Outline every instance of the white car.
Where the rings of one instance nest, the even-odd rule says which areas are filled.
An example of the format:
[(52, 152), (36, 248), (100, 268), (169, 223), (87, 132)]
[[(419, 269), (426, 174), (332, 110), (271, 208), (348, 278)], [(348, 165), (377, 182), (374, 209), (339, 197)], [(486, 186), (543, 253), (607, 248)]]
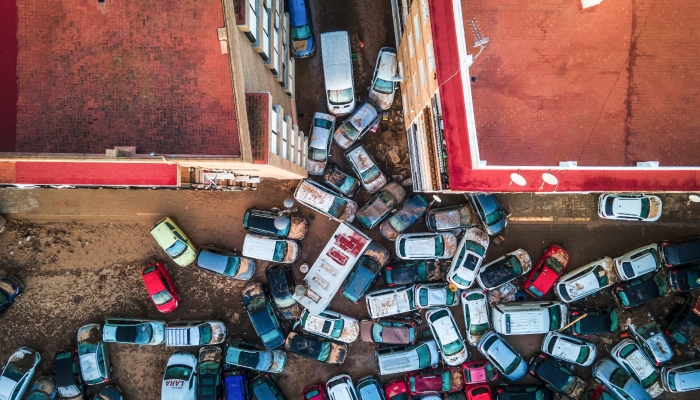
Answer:
[(196, 373), (197, 359), (194, 355), (186, 352), (177, 352), (170, 356), (167, 364), (162, 383), (161, 394), (161, 400), (195, 400), (197, 391), (197, 375)]
[(467, 289), (472, 286), (483, 262), (489, 243), (489, 236), (481, 229), (474, 227), (466, 230), (453, 257), (451, 264), (446, 276), (447, 281), (454, 284), (461, 289)]
[(295, 241), (282, 239), (275, 239), (260, 235), (251, 234), (247, 234), (244, 241), (242, 252), (242, 256), (268, 261), (288, 264), (295, 262), (299, 254), (299, 246)]
[(647, 391), (642, 387), (637, 379), (629, 375), (625, 369), (612, 360), (607, 358), (603, 358), (596, 363), (592, 369), (592, 373), (595, 380), (600, 383), (611, 393), (616, 393), (616, 397), (621, 400), (631, 399), (638, 400), (652, 400)]
[(452, 258), (455, 253), (457, 243), (457, 239), (454, 234), (447, 232), (438, 232), (434, 233), (421, 233), (401, 234), (396, 238), (395, 245), (396, 254), (401, 259), (405, 260), (428, 259), (443, 259)]
[(365, 297), (368, 311), (370, 318), (376, 319), (406, 313), (418, 309), (414, 302), (414, 286), (405, 286), (403, 287), (398, 287), (382, 289), (368, 293)]
[(80, 369), (84, 382), (88, 385), (96, 385), (108, 381), (111, 370), (108, 353), (108, 349), (102, 340), (102, 326), (99, 324), (89, 324), (79, 328), (77, 338)]
[(383, 47), (379, 51), (369, 93), (369, 98), (375, 102), (382, 110), (388, 110), (393, 103), (395, 90), (395, 82), (400, 80), (398, 73), (397, 52), (395, 48)]
[(330, 147), (332, 139), (332, 132), (334, 131), (336, 119), (333, 115), (318, 112), (314, 114), (309, 142), (308, 152), (307, 169), (309, 174), (318, 176), (323, 175), (330, 153)]
[(476, 346), (482, 335), (490, 329), (491, 325), (489, 317), (488, 306), (486, 295), (480, 290), (476, 290), (466, 291), (461, 293), (461, 301), (465, 322), (465, 326), (467, 337), (469, 344)]
[(629, 374), (637, 379), (652, 398), (657, 396), (664, 392), (659, 373), (652, 362), (645, 354), (642, 349), (634, 340), (628, 338), (621, 341), (611, 349), (610, 354), (616, 362), (626, 370)]
[(299, 320), (301, 326), (304, 331), (320, 336), (347, 343), (351, 343), (355, 341), (359, 334), (359, 323), (356, 319), (331, 311), (327, 309), (318, 315), (311, 314), (306, 308), (302, 313)]
[(502, 337), (492, 330), (488, 330), (482, 337), (477, 344), (477, 348), (503, 376), (503, 377), (512, 382), (515, 382), (523, 378), (527, 372), (527, 365), (522, 356), (515, 351)]
[(345, 156), (352, 168), (354, 172), (359, 178), (364, 188), (370, 193), (375, 193), (387, 184), (387, 180), (385, 176), (378, 167), (375, 161), (362, 145), (357, 145), (345, 152)]
[(658, 220), (661, 215), (662, 207), (661, 199), (657, 196), (653, 195), (637, 195), (615, 194), (604, 194), (599, 197), (598, 206), (598, 214), (600, 218), (607, 219), (635, 221), (643, 221), (652, 222)]
[(452, 366), (458, 365), (466, 361), (469, 356), (468, 351), (453, 317), (448, 308), (438, 308), (427, 311), (425, 316), (431, 331), (440, 351), (443, 360), (447, 365)]
[(572, 271), (560, 277), (554, 287), (554, 292), (558, 299), (566, 303), (568, 303), (582, 299), (595, 293), (619, 281), (619, 278), (614, 271), (613, 260), (609, 257), (592, 262), (582, 267)]
[(653, 245), (644, 246), (631, 251), (619, 257), (613, 259), (616, 271), (621, 280), (625, 281), (630, 280), (655, 271), (661, 267), (661, 260), (658, 249), (658, 244), (651, 244)]
[(102, 337), (104, 342), (126, 344), (149, 345), (157, 345), (165, 343), (165, 323), (161, 321), (131, 318), (106, 318), (104, 325)]
[(420, 309), (440, 307), (451, 307), (457, 305), (459, 300), (459, 295), (458, 291), (453, 291), (449, 288), (448, 283), (441, 283), (417, 284), (414, 287), (414, 304)]
[(330, 399), (333, 400), (356, 400), (358, 399), (352, 379), (347, 375), (343, 374), (330, 378), (326, 384), (326, 390)]
[(700, 389), (700, 360), (690, 360), (692, 361), (683, 362), (675, 365), (663, 367), (661, 370), (662, 381), (665, 389), (672, 393), (686, 392)]
[(594, 362), (597, 352), (596, 346), (587, 341), (571, 336), (552, 331), (547, 333), (544, 338), (542, 343), (541, 350), (546, 353), (557, 359), (583, 366), (589, 366)]
[(10, 357), (8, 361), (5, 365), (0, 376), (0, 400), (20, 400), (27, 389), (35, 372), (36, 367), (41, 360), (40, 354), (33, 349), (22, 347), (15, 351)]

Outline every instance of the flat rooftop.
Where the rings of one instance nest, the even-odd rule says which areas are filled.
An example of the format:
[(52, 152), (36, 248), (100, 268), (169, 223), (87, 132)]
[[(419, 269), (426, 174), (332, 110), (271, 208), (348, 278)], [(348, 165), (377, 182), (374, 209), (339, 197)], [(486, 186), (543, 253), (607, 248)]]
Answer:
[(659, 161), (660, 166), (698, 166), (700, 143), (700, 45), (700, 30), (695, 28), (700, 18), (700, 3), (695, 0), (605, 0), (594, 8), (582, 10), (579, 0), (539, 0), (535, 2), (516, 0), (461, 0), (469, 53), (475, 54), (469, 19), (476, 18), (484, 36), (490, 37), (490, 42), (469, 70), (476, 81), (471, 83), (480, 157), (490, 165), (519, 166), (556, 166), (561, 161), (577, 161), (579, 166), (635, 166), (638, 161)]
[(0, 138), (6, 145), (14, 139), (16, 152), (105, 154), (105, 150), (117, 146), (135, 146), (138, 153), (239, 156), (240, 150), (228, 56), (221, 53), (216, 29), (224, 26), (221, 0), (136, 1), (114, 0), (97, 1), (67, 0), (42, 2), (18, 0), (17, 57), (18, 92), (16, 133), (3, 132)]

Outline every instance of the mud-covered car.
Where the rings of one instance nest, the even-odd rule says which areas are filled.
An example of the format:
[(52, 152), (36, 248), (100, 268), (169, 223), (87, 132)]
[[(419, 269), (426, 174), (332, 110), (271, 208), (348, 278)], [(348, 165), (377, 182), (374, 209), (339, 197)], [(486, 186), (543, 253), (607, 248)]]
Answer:
[(151, 234), (161, 247), (171, 258), (175, 262), (181, 266), (186, 266), (194, 262), (196, 255), (197, 248), (188, 238), (185, 234), (175, 223), (171, 218), (165, 217), (156, 223), (151, 230)]
[(614, 297), (618, 304), (626, 309), (636, 307), (654, 299), (664, 296), (668, 291), (668, 287), (667, 282), (659, 272), (653, 275), (645, 275), (622, 284), (616, 287), (613, 291)]
[(390, 256), (390, 252), (377, 243), (373, 242), (368, 245), (364, 253), (356, 263), (352, 270), (341, 286), (340, 290), (345, 297), (356, 304), (366, 293), (370, 289), (376, 278), (386, 264)]
[(383, 221), (404, 199), (406, 193), (404, 188), (398, 182), (389, 182), (370, 199), (357, 213), (357, 220), (364, 226), (369, 229), (373, 228)]
[(653, 195), (614, 194), (604, 194), (599, 197), (598, 204), (598, 217), (605, 219), (654, 222), (660, 218), (662, 210), (662, 203), (660, 197)]
[(265, 348), (270, 349), (278, 348), (284, 344), (284, 333), (268, 299), (266, 291), (263, 285), (258, 282), (252, 282), (244, 287), (242, 293), (242, 297), (245, 308), (253, 324), (254, 329), (262, 341)]
[(458, 291), (452, 291), (447, 283), (432, 283), (430, 284), (418, 284), (414, 286), (415, 305), (420, 309), (440, 307), (451, 307), (457, 305), (459, 301), (459, 295)]
[(425, 316), (426, 320), (440, 351), (443, 360), (445, 364), (452, 366), (458, 365), (466, 361), (469, 356), (469, 353), (455, 321), (451, 313), (448, 308), (436, 308), (426, 312)]
[(694, 306), (696, 299), (692, 298), (686, 298), (683, 303), (680, 309), (664, 332), (666, 336), (678, 345), (684, 347), (690, 343), (700, 327), (700, 316), (694, 312)]
[(686, 292), (700, 288), (700, 264), (691, 265), (691, 266), (675, 268), (668, 271), (668, 277), (670, 289), (676, 292)]
[(232, 252), (223, 251), (210, 246), (202, 246), (198, 251), (195, 263), (196, 267), (227, 277), (239, 280), (248, 280), (252, 278), (256, 269), (256, 262), (251, 258), (240, 256)]
[[(124, 400), (124, 395), (122, 390), (118, 386), (114, 385), (107, 385), (98, 391), (93, 400)], [(26, 400), (31, 400), (30, 398)]]
[(642, 349), (634, 340), (628, 338), (621, 341), (611, 349), (610, 354), (612, 358), (632, 376), (638, 380), (651, 397), (656, 397), (664, 391), (659, 374), (651, 360), (647, 358)]
[(586, 387), (586, 383), (580, 378), (573, 374), (573, 372), (561, 365), (556, 359), (549, 355), (544, 353), (540, 353), (534, 356), (530, 362), (528, 370), (530, 374), (546, 384), (550, 388), (572, 399), (578, 399), (582, 397)]
[(37, 366), (41, 360), (40, 354), (33, 349), (22, 347), (15, 351), (10, 357), (4, 366), (0, 375), (0, 398), (10, 400), (20, 400), (29, 386)]
[(396, 238), (395, 245), (396, 254), (399, 258), (404, 260), (429, 259), (443, 259), (452, 258), (455, 253), (457, 245), (457, 239), (454, 234), (447, 232), (438, 232), (434, 233), (419, 233), (401, 234)]
[(527, 273), (532, 266), (530, 257), (526, 251), (522, 249), (518, 249), (482, 266), (477, 278), (477, 282), (482, 289), (490, 290), (494, 289)]
[(295, 332), (290, 332), (287, 337), (285, 343), (285, 349), (289, 352), (317, 361), (334, 365), (340, 365), (345, 361), (347, 353), (347, 344), (331, 341), (321, 339), (312, 335), (303, 334), (299, 334)]
[(57, 398), (57, 391), (56, 387), (55, 378), (51, 376), (40, 376), (36, 381), (27, 395), (26, 400), (53, 400)]
[(88, 324), (79, 328), (77, 335), (77, 347), (81, 372), (83, 380), (87, 385), (94, 385), (109, 381), (111, 369), (108, 348), (102, 340), (102, 326), (99, 324)]
[(289, 49), (292, 56), (296, 58), (303, 58), (312, 57), (316, 51), (316, 46), (312, 21), (309, 5), (309, 1), (305, 0), (294, 0), (285, 3), (285, 11), (289, 13), (290, 43)]
[(336, 143), (343, 149), (347, 149), (364, 136), (376, 122), (378, 122), (382, 114), (380, 109), (373, 101), (369, 100), (364, 103), (355, 109), (353, 113), (348, 116), (335, 131), (333, 136)]
[(359, 178), (364, 188), (370, 193), (374, 193), (381, 189), (387, 182), (386, 176), (382, 173), (377, 164), (370, 154), (366, 151), (365, 147), (361, 145), (356, 145), (345, 152), (345, 157), (355, 173)]
[(491, 328), (488, 310), (488, 305), (486, 295), (479, 289), (462, 292), (460, 295), (465, 323), (466, 334), (469, 344), (476, 346), (482, 335)]
[[(308, 230), (308, 223), (305, 218), (298, 216), (286, 214), (280, 214), (279, 212), (256, 209), (247, 209), (244, 215), (243, 222), (243, 227), (249, 232), (282, 239), (302, 240), (305, 237)], [(282, 229), (278, 229), (275, 225), (275, 219), (282, 218), (286, 227)]]
[(166, 324), (166, 346), (170, 347), (187, 346), (198, 346), (213, 345), (223, 343), (226, 337), (226, 327), (224, 323), (220, 321), (203, 321), (171, 321)]
[(363, 341), (384, 344), (415, 344), (417, 340), (416, 324), (412, 321), (403, 321), (381, 320), (378, 321), (364, 320), (360, 322), (360, 336)]
[(263, 372), (278, 373), (283, 371), (286, 363), (286, 352), (279, 350), (269, 350), (263, 349), (256, 345), (236, 339), (229, 339), (226, 344), (225, 363), (232, 366), (236, 366)]
[(357, 339), (359, 332), (359, 322), (355, 319), (326, 309), (318, 315), (312, 314), (307, 310), (304, 310), (300, 318), (300, 326), (304, 331), (312, 334), (346, 343), (352, 343)]
[(411, 198), (403, 202), (399, 207), (396, 212), (392, 215), (380, 225), (380, 232), (384, 238), (392, 241), (396, 239), (396, 237), (410, 228), (417, 220), (421, 218), (428, 208), (428, 204), (424, 197), (419, 194), (414, 194)]
[(632, 338), (634, 338), (641, 347), (649, 359), (653, 361), (656, 366), (663, 364), (671, 360), (674, 353), (672, 348), (665, 337), (662, 333), (660, 328), (656, 322), (650, 322), (639, 327), (635, 327), (633, 324), (627, 325), (627, 330)]
[(597, 352), (596, 346), (589, 342), (575, 337), (570, 336), (554, 331), (550, 331), (545, 336), (542, 343), (541, 351), (559, 360), (572, 363), (583, 366), (589, 366), (594, 362)]
[(489, 244), (489, 240), (488, 236), (482, 229), (475, 227), (466, 230), (456, 250), (446, 276), (447, 281), (454, 284), (460, 289), (467, 289), (472, 286), (479, 271)]
[(460, 367), (447, 367), (445, 368), (429, 369), (407, 372), (405, 378), (410, 392), (415, 395), (424, 394), (440, 393), (461, 391), (464, 387), (464, 380), (462, 371)]
[(54, 367), (56, 375), (56, 383), (57, 391), (61, 399), (72, 400), (81, 400), (87, 397), (85, 392), (87, 388), (85, 386), (80, 372), (79, 357), (76, 349), (65, 349), (57, 352), (54, 358)]
[(102, 336), (102, 341), (110, 343), (148, 345), (158, 345), (165, 343), (165, 322), (155, 320), (132, 318), (110, 317), (105, 319)]
[(371, 318), (379, 318), (406, 313), (416, 310), (417, 306), (414, 303), (414, 290), (413, 286), (405, 286), (403, 287), (389, 288), (371, 292), (366, 295), (366, 300), (368, 312)]
[(388, 47), (382, 47), (379, 51), (369, 91), (369, 98), (377, 104), (381, 110), (388, 110), (393, 103), (395, 91), (395, 82), (401, 78), (398, 75), (398, 70), (397, 53), (396, 49)]
[(676, 365), (664, 367), (661, 370), (662, 381), (665, 389), (672, 393), (686, 392), (700, 389), (700, 360), (691, 360)]
[(605, 258), (595, 261), (568, 273), (559, 278), (554, 287), (554, 292), (558, 299), (567, 303), (583, 299), (593, 294), (618, 282), (619, 278), (615, 272), (613, 262), (609, 256)]
[(196, 372), (197, 362), (197, 358), (192, 354), (185, 352), (178, 352), (171, 355), (168, 360), (161, 387), (161, 400), (190, 400), (196, 398), (197, 390), (197, 376)]
[(461, 368), (463, 372), (465, 384), (470, 385), (484, 383), (489, 383), (495, 381), (499, 375), (490, 362), (483, 360), (476, 360), (474, 361), (468, 361), (462, 364)]
[(603, 358), (594, 365), (592, 371), (594, 379), (598, 382), (603, 384), (610, 392), (617, 393), (618, 398), (641, 400), (651, 400), (651, 397), (636, 379), (628, 374), (624, 369), (615, 362), (607, 358)]
[(557, 245), (551, 245), (545, 249), (541, 257), (533, 269), (532, 269), (522, 285), (524, 291), (537, 299), (541, 299), (552, 287), (561, 275), (568, 264), (569, 256), (565, 249)]
[(166, 313), (174, 311), (178, 307), (180, 298), (175, 285), (164, 263), (162, 262), (156, 262), (145, 267), (142, 271), (142, 278), (150, 299), (157, 309), (161, 312)]
[(312, 125), (310, 131), (311, 133), (309, 141), (307, 165), (308, 174), (318, 176), (323, 174), (330, 154), (330, 150), (332, 139), (332, 132), (334, 131), (336, 119), (335, 116), (323, 113), (316, 112), (313, 117)]
[(425, 283), (438, 281), (442, 278), (440, 262), (433, 260), (421, 260), (419, 261), (408, 261), (392, 263), (384, 267), (384, 279), (387, 286), (391, 287), (401, 285), (406, 285), (418, 283)]
[(484, 355), (489, 362), (508, 380), (512, 382), (518, 381), (526, 375), (527, 371), (527, 365), (521, 356), (499, 335), (494, 331), (490, 330), (484, 334), (477, 344), (478, 351)]
[[(595, 335), (607, 333), (615, 333), (619, 328), (619, 318), (616, 311), (612, 308), (591, 308), (580, 310), (569, 310), (568, 324), (572, 324), (568, 329), (570, 334), (577, 335)], [(578, 319), (585, 315), (582, 319)]]
[(340, 222), (346, 222), (350, 223), (354, 220), (357, 209), (357, 203), (349, 199), (335, 193), (331, 190), (309, 179), (305, 179), (300, 182), (295, 191), (294, 198), (301, 203), (322, 214)]
[(455, 229), (466, 229), (473, 225), (471, 208), (467, 203), (459, 205), (441, 208), (433, 208), (426, 213), (426, 227), (430, 232), (439, 231), (451, 231)]
[(268, 267), (265, 271), (268, 284), (270, 288), (270, 295), (280, 318), (288, 320), (296, 318), (301, 314), (301, 306), (292, 297), (295, 285), (291, 273), (289, 265), (281, 264), (276, 264)]
[(465, 195), (470, 201), (484, 227), (484, 228), (489, 235), (497, 235), (506, 227), (507, 223), (506, 214), (496, 198), (493, 194), (470, 194)]
[(323, 180), (326, 185), (341, 194), (349, 198), (353, 197), (361, 189), (361, 182), (356, 178), (333, 163), (330, 163), (323, 174)]
[(266, 261), (285, 263), (293, 263), (297, 258), (300, 252), (298, 243), (292, 240), (280, 239), (275, 239), (260, 235), (251, 234), (247, 234), (244, 240), (242, 252), (243, 256)]
[(10, 276), (0, 277), (0, 315), (5, 312), (5, 311), (15, 300), (18, 297), (23, 293), (24, 289), (24, 285), (20, 279), (15, 276), (11, 275)]
[(222, 394), (221, 385), (222, 380), (221, 375), (222, 349), (217, 346), (206, 346), (199, 349), (197, 370), (198, 378), (197, 400), (219, 400)]
[(613, 259), (616, 271), (621, 280), (626, 281), (651, 273), (659, 269), (661, 265), (661, 259), (658, 250), (658, 244), (651, 244), (628, 252), (621, 256)]

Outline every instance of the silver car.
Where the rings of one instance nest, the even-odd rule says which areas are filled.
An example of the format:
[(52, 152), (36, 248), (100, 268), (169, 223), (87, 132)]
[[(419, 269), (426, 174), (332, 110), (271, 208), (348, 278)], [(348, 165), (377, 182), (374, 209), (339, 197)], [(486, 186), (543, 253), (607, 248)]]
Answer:
[(465, 326), (467, 337), (469, 344), (476, 346), (483, 334), (491, 328), (491, 323), (489, 317), (488, 306), (486, 296), (480, 289), (466, 291), (461, 293), (461, 300), (465, 322)]
[(466, 361), (469, 357), (469, 353), (464, 342), (454, 319), (448, 308), (436, 308), (428, 311), (425, 315), (426, 320), (440, 351), (444, 363), (450, 366), (458, 365)]
[(700, 360), (693, 360), (681, 363), (676, 365), (661, 368), (661, 375), (663, 384), (666, 390), (673, 393), (692, 391), (700, 389)]
[(619, 278), (615, 272), (613, 262), (609, 256), (605, 258), (595, 261), (561, 276), (557, 281), (554, 287), (554, 294), (563, 302), (568, 303), (582, 299), (595, 293), (618, 282)]
[(521, 356), (499, 335), (494, 331), (491, 330), (484, 334), (477, 344), (478, 351), (482, 353), (503, 376), (510, 381), (514, 382), (520, 380), (526, 375), (527, 369), (527, 365)]
[(651, 397), (656, 397), (664, 392), (661, 382), (659, 373), (655, 368), (651, 360), (649, 360), (640, 347), (634, 340), (628, 338), (621, 341), (611, 349), (610, 353), (614, 360), (641, 383), (642, 387), (648, 392)]
[(403, 200), (406, 193), (404, 188), (396, 182), (389, 182), (368, 201), (356, 214), (357, 220), (364, 226), (369, 229), (373, 228), (384, 220)]
[(559, 360), (574, 363), (583, 366), (588, 366), (592, 364), (595, 359), (597, 352), (596, 346), (589, 342), (575, 337), (559, 333), (560, 332), (552, 331), (546, 334), (542, 343), (541, 350), (546, 353)]
[(396, 254), (400, 259), (405, 260), (440, 259), (452, 258), (455, 253), (457, 245), (457, 239), (454, 234), (447, 232), (437, 232), (435, 233), (421, 233), (401, 234), (396, 238), (395, 245)]
[(309, 142), (307, 168), (309, 174), (319, 176), (324, 173), (330, 152), (330, 147), (332, 139), (332, 132), (334, 131), (336, 119), (333, 115), (318, 112), (314, 114)]
[(98, 324), (88, 324), (79, 328), (77, 336), (78, 352), (81, 372), (84, 382), (88, 385), (96, 385), (108, 381), (111, 370), (109, 360), (108, 349), (102, 340), (102, 327)]
[(369, 98), (373, 101), (383, 110), (388, 110), (393, 103), (395, 91), (395, 82), (402, 80), (398, 75), (397, 50), (389, 47), (382, 47), (379, 51), (369, 93)]
[(381, 114), (379, 107), (372, 101), (368, 100), (356, 109), (335, 131), (333, 136), (336, 143), (343, 149), (347, 149), (363, 137), (372, 126), (379, 121)]
[(375, 161), (362, 145), (358, 145), (345, 152), (345, 156), (355, 173), (359, 178), (364, 188), (370, 193), (375, 193), (387, 184), (386, 177), (377, 166)]
[(614, 259), (614, 263), (617, 273), (621, 280), (625, 281), (630, 280), (655, 271), (661, 267), (661, 259), (658, 250), (658, 244), (651, 244), (653, 245), (644, 246), (628, 252), (621, 256)]
[(22, 347), (15, 351), (10, 357), (8, 361), (5, 365), (0, 376), (0, 399), (5, 400), (20, 400), (27, 389), (35, 372), (37, 366), (41, 360), (40, 354), (36, 351), (30, 348)]
[(467, 289), (471, 287), (479, 272), (489, 244), (489, 239), (487, 234), (479, 228), (474, 227), (467, 230), (464, 235), (458, 246), (446, 276), (447, 281), (454, 284), (461, 289)]
[(607, 358), (603, 358), (594, 365), (592, 371), (594, 379), (601, 384), (612, 394), (620, 400), (626, 400), (630, 399), (639, 400), (651, 400), (650, 396), (647, 392), (634, 377), (630, 376), (622, 367), (615, 362)]

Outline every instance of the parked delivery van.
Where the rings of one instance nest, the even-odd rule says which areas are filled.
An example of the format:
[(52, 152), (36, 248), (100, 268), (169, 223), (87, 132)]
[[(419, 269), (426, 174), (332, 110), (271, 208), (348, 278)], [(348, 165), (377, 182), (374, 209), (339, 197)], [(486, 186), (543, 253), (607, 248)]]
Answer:
[(323, 62), (324, 80), (327, 99), (327, 105), (330, 113), (337, 116), (346, 115), (352, 112), (355, 107), (355, 99), (351, 52), (348, 31), (337, 31), (324, 33), (320, 35), (321, 43), (321, 54)]

